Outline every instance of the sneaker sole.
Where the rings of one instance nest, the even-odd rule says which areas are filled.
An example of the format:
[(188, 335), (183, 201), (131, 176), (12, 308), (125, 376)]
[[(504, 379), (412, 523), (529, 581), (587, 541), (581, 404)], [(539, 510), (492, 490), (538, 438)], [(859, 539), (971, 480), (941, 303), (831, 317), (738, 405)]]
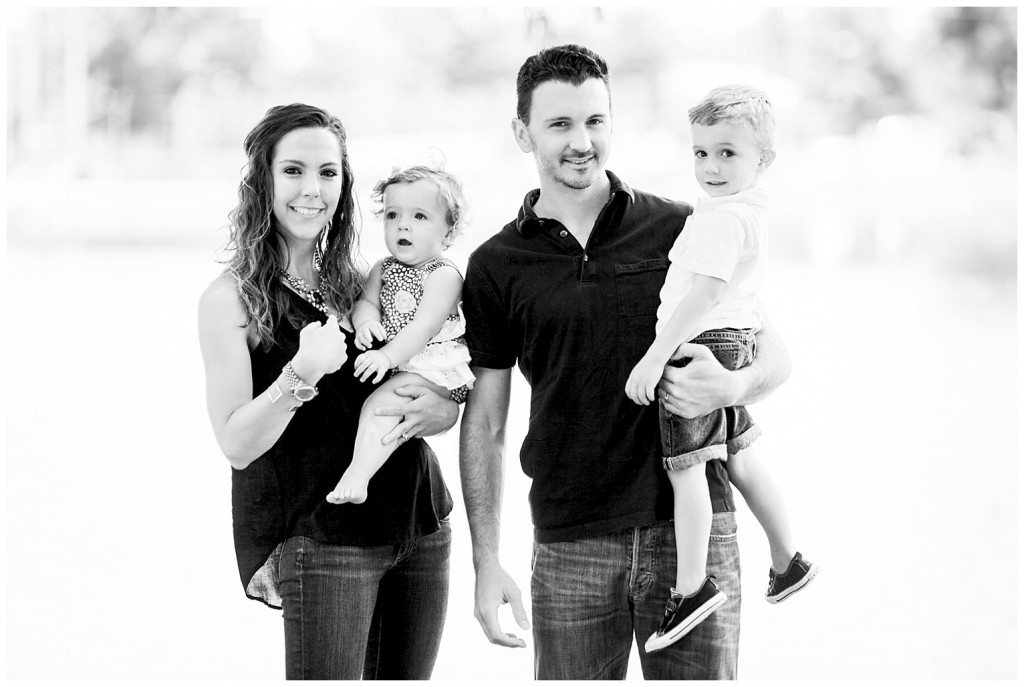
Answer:
[(818, 573), (818, 564), (812, 563), (807, 575), (804, 576), (801, 581), (783, 592), (774, 596), (765, 595), (766, 600), (770, 603), (775, 604), (779, 603), (803, 588), (813, 580)]
[(674, 643), (684, 636), (704, 620), (720, 606), (727, 601), (727, 596), (720, 592), (705, 603), (687, 624), (681, 624), (669, 632), (660, 636), (656, 633), (652, 634), (643, 647), (648, 654), (662, 649)]

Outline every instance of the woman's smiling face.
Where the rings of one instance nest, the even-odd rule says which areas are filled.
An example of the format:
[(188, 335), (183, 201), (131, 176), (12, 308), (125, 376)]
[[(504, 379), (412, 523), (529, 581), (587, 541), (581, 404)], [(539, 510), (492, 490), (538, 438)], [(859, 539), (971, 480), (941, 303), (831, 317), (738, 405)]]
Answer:
[(343, 183), (341, 149), (337, 138), (331, 131), (321, 128), (300, 128), (287, 133), (277, 144), (271, 166), (273, 178), (273, 212), (280, 232), (286, 241), (302, 241), (315, 239), (337, 210)]

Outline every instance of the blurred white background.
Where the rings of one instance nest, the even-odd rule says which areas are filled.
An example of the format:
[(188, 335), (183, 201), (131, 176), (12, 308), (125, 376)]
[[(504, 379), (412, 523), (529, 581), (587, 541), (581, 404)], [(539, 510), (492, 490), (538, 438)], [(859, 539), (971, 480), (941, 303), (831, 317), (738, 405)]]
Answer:
[[(766, 303), (795, 360), (791, 381), (753, 410), (766, 432), (758, 448), (784, 486), (803, 552), (823, 566), (809, 591), (776, 608), (762, 601), (769, 557), (762, 532), (741, 503), (739, 517), (745, 595), (739, 673), (745, 679), (1014, 679), (1018, 676), (1017, 255), (1017, 8), (696, 7), (376, 7), (7, 8), (6, 326), (7, 454), (7, 677), (11, 679), (278, 679), (283, 677), (283, 633), (279, 614), (243, 597), (231, 545), (228, 462), (219, 454), (206, 417), (195, 313), (199, 293), (220, 269), (227, 213), (235, 202), (244, 136), (270, 106), (298, 100), (324, 106), (346, 122), (364, 222), (362, 252), (371, 260), (384, 252), (369, 200), (369, 188), (393, 165), (441, 149), (472, 201), (472, 227), (452, 253), (457, 262), (509, 220), (536, 179), (532, 158), (519, 153), (510, 134), (516, 70), (529, 53), (556, 43), (582, 42), (606, 57), (612, 70), (615, 141), (610, 168), (635, 187), (691, 202), (695, 197), (685, 109), (712, 86), (740, 80), (767, 90), (779, 112), (778, 158), (763, 183), (775, 194)], [(458, 473), (457, 429), (433, 441), (456, 503), (450, 608), (435, 679), (530, 680), (533, 651), (489, 646), (472, 615), (473, 572)], [(502, 545), (504, 562), (528, 597), (531, 528), (518, 452), (529, 409), (519, 374), (510, 428)]]

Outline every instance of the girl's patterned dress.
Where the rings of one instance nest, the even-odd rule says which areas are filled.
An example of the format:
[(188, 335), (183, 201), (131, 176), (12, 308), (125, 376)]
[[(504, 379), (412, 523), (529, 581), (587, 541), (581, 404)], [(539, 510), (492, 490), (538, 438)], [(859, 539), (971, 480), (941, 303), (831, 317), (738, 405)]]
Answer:
[[(475, 379), (469, 367), (470, 355), (464, 340), (465, 321), (460, 302), (443, 324), (439, 332), (430, 339), (425, 348), (394, 370), (413, 372), (449, 390), (452, 400), (463, 403)], [(457, 268), (452, 261), (442, 257), (436, 258), (418, 267), (408, 267), (392, 257), (386, 257), (382, 264), (382, 281), (380, 294), (381, 320), (389, 341), (413, 320), (423, 293), (423, 285), (430, 273), (443, 266)]]

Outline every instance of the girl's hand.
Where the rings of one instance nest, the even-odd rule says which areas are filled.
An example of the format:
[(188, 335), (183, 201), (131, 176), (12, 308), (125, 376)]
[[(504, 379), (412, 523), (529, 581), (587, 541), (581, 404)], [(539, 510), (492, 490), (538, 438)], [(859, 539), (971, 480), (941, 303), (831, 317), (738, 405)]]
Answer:
[(370, 350), (358, 356), (355, 361), (354, 368), (354, 375), (359, 378), (361, 382), (365, 382), (371, 379), (375, 383), (379, 382), (391, 367), (390, 361), (387, 355), (378, 350)]
[(366, 350), (371, 349), (374, 339), (382, 341), (386, 340), (386, 332), (381, 323), (375, 320), (371, 320), (361, 325), (357, 330), (355, 334), (355, 345), (361, 350)]
[(292, 363), (297, 375), (307, 383), (314, 384), (324, 375), (337, 371), (348, 360), (344, 333), (339, 326), (336, 316), (331, 315), (323, 325), (316, 321), (308, 323), (299, 333), (299, 349)]
[(640, 405), (649, 405), (656, 397), (656, 389), (664, 370), (664, 361), (657, 360), (648, 353), (638, 362), (629, 375), (625, 388), (626, 394), (631, 400)]

